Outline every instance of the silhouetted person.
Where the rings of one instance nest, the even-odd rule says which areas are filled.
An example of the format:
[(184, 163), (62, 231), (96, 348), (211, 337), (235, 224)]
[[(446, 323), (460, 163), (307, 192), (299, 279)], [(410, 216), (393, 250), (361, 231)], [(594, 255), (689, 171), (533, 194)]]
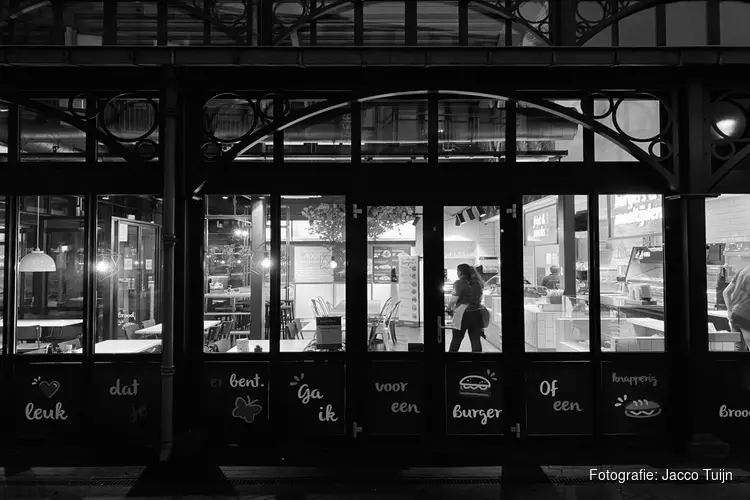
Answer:
[(730, 327), (736, 328), (740, 330), (746, 346), (750, 346), (750, 268), (747, 267), (742, 269), (737, 273), (728, 286), (724, 289), (723, 294), (727, 309), (727, 316), (730, 322)]
[[(468, 330), (472, 352), (482, 352), (481, 338), (484, 332), (484, 324), (480, 310), (484, 282), (473, 267), (467, 264), (460, 264), (457, 269), (459, 279), (453, 284), (453, 293), (449, 309), (455, 310), (462, 306), (466, 306), (461, 318), (460, 329), (454, 329), (449, 352), (458, 352), (465, 335)], [(456, 318), (454, 313), (454, 323)]]
[(552, 265), (550, 268), (550, 274), (544, 277), (542, 281), (541, 285), (549, 289), (558, 289), (561, 278), (559, 274), (559, 267)]

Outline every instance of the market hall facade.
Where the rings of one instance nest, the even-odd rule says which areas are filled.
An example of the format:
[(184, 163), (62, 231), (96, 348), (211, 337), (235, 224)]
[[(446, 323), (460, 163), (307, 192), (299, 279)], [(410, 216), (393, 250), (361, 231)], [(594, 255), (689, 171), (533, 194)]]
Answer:
[[(678, 451), (702, 442), (735, 446), (747, 440), (750, 410), (748, 340), (727, 309), (740, 310), (750, 253), (749, 82), (737, 78), (750, 54), (749, 2), (634, 2), (514, 0), (415, 2), (58, 2), (3, 12), (0, 82), (0, 286), (2, 346), (0, 392), (4, 450), (42, 450), (50, 461), (62, 460), (72, 448), (123, 457), (205, 452), (229, 462), (310, 462), (322, 457), (398, 456), (403, 462), (490, 463), (524, 456), (568, 460), (572, 446), (587, 453)], [(452, 299), (460, 264), (473, 265), (483, 282), (482, 301), (488, 319), (481, 338), (456, 337)]]

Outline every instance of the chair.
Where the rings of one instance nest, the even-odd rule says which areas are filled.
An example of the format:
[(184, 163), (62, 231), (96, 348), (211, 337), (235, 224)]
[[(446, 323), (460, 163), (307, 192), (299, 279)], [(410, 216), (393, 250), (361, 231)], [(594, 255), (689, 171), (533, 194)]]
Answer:
[(324, 315), (330, 315), (332, 312), (332, 306), (330, 309), (328, 306), (329, 303), (320, 296), (318, 296), (317, 301), (320, 308)]
[(82, 337), (82, 323), (73, 325), (65, 326), (59, 329), (53, 330), (52, 334), (44, 338), (45, 341), (54, 342), (58, 342), (67, 341)]
[(302, 333), (302, 329), (303, 327), (301, 319), (297, 318), (295, 318), (292, 322), (295, 326), (297, 333), (297, 338), (304, 340), (304, 334)]
[(315, 318), (323, 316), (316, 300), (314, 299), (308, 299), (310, 300), (310, 304)]
[(145, 329), (156, 325), (156, 321), (153, 319), (147, 319), (149, 320), (144, 320), (142, 323), (142, 327)]
[(127, 340), (135, 340), (135, 333), (140, 327), (135, 323), (126, 323), (122, 325), (122, 329)]
[(395, 324), (398, 319), (398, 315), (400, 307), (402, 301), (398, 301), (392, 308), (385, 322), (385, 325), (390, 333), (391, 339), (394, 345), (397, 343), (397, 338), (395, 330)]
[(33, 326), (17, 326), (16, 331), (16, 341), (34, 341), (37, 343), (37, 347), (39, 347), (41, 334), (41, 328), (38, 324)]

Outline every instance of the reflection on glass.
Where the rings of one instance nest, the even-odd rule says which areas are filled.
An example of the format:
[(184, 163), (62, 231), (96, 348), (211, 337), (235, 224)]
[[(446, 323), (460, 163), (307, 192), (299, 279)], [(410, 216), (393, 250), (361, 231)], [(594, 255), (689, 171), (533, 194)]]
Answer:
[[(626, 135), (634, 139), (636, 144), (648, 154), (650, 139), (658, 136), (662, 128), (660, 122), (660, 103), (656, 100), (644, 100), (624, 99), (617, 105), (619, 97), (612, 102), (605, 100), (594, 100), (594, 113), (600, 123), (613, 130), (620, 130)], [(637, 161), (631, 154), (597, 133), (594, 141), (596, 161)], [(658, 157), (662, 152), (662, 145), (656, 144), (651, 151)]]
[[(86, 133), (56, 118), (44, 115), (20, 106), (20, 130), (21, 134), (20, 149), (22, 161), (84, 161), (86, 148)], [(53, 108), (57, 110), (70, 115), (74, 118), (81, 118), (85, 116), (85, 99), (51, 98), (47, 99), (35, 99), (35, 103)]]
[(524, 196), (523, 216), (524, 316), (526, 352), (585, 352), (590, 350), (589, 340), (588, 259), (588, 208), (586, 195), (556, 195), (548, 196), (530, 195)]
[(361, 112), (362, 134), (362, 162), (382, 162), (397, 161), (426, 162), (427, 156), (428, 131), (427, 100), (420, 98), (380, 100), (363, 104)]
[(281, 351), (302, 352), (324, 352), (344, 350), (346, 338), (346, 301), (345, 200), (344, 196), (282, 196), (281, 273)]
[(743, 318), (750, 317), (745, 310), (750, 303), (750, 282), (747, 277), (750, 260), (750, 222), (747, 217), (750, 209), (750, 195), (742, 194), (727, 194), (714, 198), (707, 198), (705, 202), (706, 214), (706, 246), (709, 351), (732, 351), (747, 352), (750, 344), (750, 323)]
[[(273, 103), (272, 99), (259, 100), (253, 97), (247, 98), (235, 94), (225, 93), (212, 98), (203, 106), (203, 128), (204, 134), (201, 146), (202, 155), (204, 159), (213, 160), (229, 149), (236, 143), (246, 136), (262, 127), (268, 113), (273, 113)], [(237, 161), (269, 162), (273, 160), (273, 138), (269, 137), (238, 155)]]
[(634, 195), (599, 195), (601, 324), (603, 352), (663, 352), (665, 348), (664, 298), (664, 253), (662, 196), (653, 194), (638, 194)]
[(746, 28), (746, 24), (745, 20), (750, 16), (750, 4), (743, 1), (732, 0), (734, 1), (725, 1), (720, 3), (720, 22), (721, 44), (725, 46), (750, 46), (750, 32)]
[(423, 237), (422, 206), (370, 206), (367, 210), (368, 248), (368, 351), (422, 351), (424, 345), (423, 324), (422, 253)]
[[(283, 133), (284, 141), (284, 162), (351, 162), (351, 145), (352, 121), (350, 108), (336, 109), (334, 112), (314, 117), (285, 129)], [(292, 100), (291, 105), (291, 113), (298, 113), (322, 101), (310, 100)]]
[[(460, 329), (447, 330), (445, 346), (447, 352), (502, 352), (500, 269), (500, 230), (499, 211), (494, 206), (445, 206), (444, 211), (444, 297), (446, 312), (444, 324), (449, 327), (460, 326)], [(489, 325), (484, 329), (481, 310), (483, 306), (489, 315)], [(465, 310), (469, 315), (463, 316)]]
[(505, 100), (467, 99), (444, 99), (439, 102), (438, 125), (439, 149), (439, 161), (444, 162), (454, 161), (467, 162), (495, 162), (504, 161), (505, 153), (506, 111)]
[[(569, 120), (555, 116), (545, 111), (521, 104), (517, 105), (517, 149), (518, 161), (583, 161), (583, 147), (581, 127)], [(556, 100), (555, 104), (580, 112), (580, 101), (568, 101)]]
[(94, 348), (96, 354), (128, 354), (161, 352), (162, 327), (160, 309), (161, 304), (162, 266), (161, 228), (162, 220), (162, 201), (156, 196), (112, 196), (99, 196), (97, 203), (97, 251), (95, 264), (97, 321), (95, 325), (96, 341)]
[[(139, 96), (125, 94), (116, 98), (101, 102), (101, 111), (98, 117), (99, 127), (118, 142), (145, 161), (152, 161), (157, 159), (158, 149), (159, 98), (150, 99)], [(122, 156), (100, 143), (98, 152), (101, 157), (102, 161), (122, 161)]]
[(417, 2), (417, 18), (418, 22), (417, 41), (418, 45), (445, 46), (449, 46), (458, 45), (458, 1), (425, 1)]
[(405, 43), (405, 31), (404, 27), (405, 13), (405, 2), (397, 1), (374, 2), (364, 2), (363, 9), (364, 41), (365, 45), (376, 45), (403, 46)]
[(702, 46), (707, 44), (707, 38), (706, 1), (693, 1), (691, 2), (683, 2), (666, 5), (666, 46)]
[(238, 352), (246, 353), (269, 352), (270, 326), (268, 321), (270, 293), (270, 269), (273, 264), (270, 259), (270, 213), (268, 196), (254, 195), (235, 195), (231, 196), (206, 196), (204, 284), (204, 320), (203, 324), (204, 352), (211, 353)]
[(506, 27), (505, 19), (496, 13), (495, 9), (489, 8), (480, 3), (470, 2), (468, 12), (468, 46), (501, 47), (506, 45), (505, 35)]
[(28, 196), (19, 198), (19, 221), (16, 350), (17, 354), (81, 353), (81, 344), (83, 320), (84, 232), (84, 205), (82, 196)]

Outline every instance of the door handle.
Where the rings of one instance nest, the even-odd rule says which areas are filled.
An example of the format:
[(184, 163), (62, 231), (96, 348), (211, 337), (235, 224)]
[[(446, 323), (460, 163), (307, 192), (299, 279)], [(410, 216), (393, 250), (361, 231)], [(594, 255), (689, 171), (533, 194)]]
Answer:
[(437, 316), (437, 342), (442, 345), (443, 340), (442, 336), (443, 334), (443, 330), (452, 330), (452, 328), (450, 327), (443, 326), (442, 322), (442, 318), (441, 316)]

